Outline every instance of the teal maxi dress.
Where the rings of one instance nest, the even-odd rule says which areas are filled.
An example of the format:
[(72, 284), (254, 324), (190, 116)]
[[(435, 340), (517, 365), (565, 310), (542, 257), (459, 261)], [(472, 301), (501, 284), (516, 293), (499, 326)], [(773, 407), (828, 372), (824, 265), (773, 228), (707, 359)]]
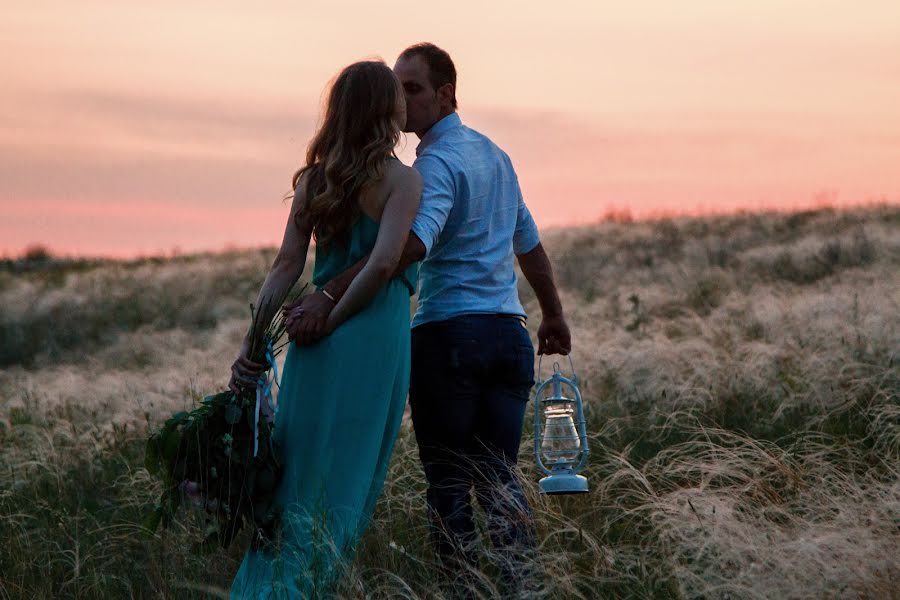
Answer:
[[(410, 364), (410, 298), (417, 275), (416, 264), (402, 276), (388, 281), (369, 305), (343, 323), (331, 335), (308, 347), (288, 346), (276, 408), (274, 437), (282, 449), (286, 472), (274, 496), (283, 509), (281, 542), (275, 550), (248, 550), (232, 583), (230, 599), (292, 599), (330, 597), (344, 566), (351, 562), (357, 541), (365, 529), (380, 494), (406, 403)], [(328, 251), (317, 247), (313, 284), (319, 287), (372, 251), (380, 224), (363, 213), (351, 230), (349, 243), (344, 249), (333, 243)]]

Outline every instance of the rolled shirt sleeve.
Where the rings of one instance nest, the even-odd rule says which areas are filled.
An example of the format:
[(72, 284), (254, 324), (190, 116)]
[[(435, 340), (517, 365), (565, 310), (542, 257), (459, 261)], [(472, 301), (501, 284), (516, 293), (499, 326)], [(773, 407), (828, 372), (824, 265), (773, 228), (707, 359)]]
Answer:
[(529, 210), (525, 204), (520, 189), (518, 195), (518, 203), (516, 224), (513, 237), (513, 248), (514, 254), (519, 255), (525, 254), (535, 248), (540, 241), (538, 230)]
[(412, 225), (412, 232), (421, 239), (426, 249), (426, 256), (430, 253), (446, 223), (454, 203), (455, 191), (455, 182), (452, 172), (446, 163), (439, 157), (427, 154), (423, 154), (417, 158), (413, 165), (418, 171), (422, 177), (423, 187), (418, 211)]

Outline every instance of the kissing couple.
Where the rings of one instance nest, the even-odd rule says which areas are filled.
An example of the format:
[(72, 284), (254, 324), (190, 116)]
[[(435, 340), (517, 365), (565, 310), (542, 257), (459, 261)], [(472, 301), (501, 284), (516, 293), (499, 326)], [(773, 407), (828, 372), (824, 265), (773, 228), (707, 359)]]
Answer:
[[(430, 538), (445, 589), (466, 592), (466, 574), (477, 568), (477, 540), (470, 489), (485, 513), (490, 538), (499, 561), (500, 585), (511, 597), (533, 583), (525, 560), (536, 544), (531, 510), (515, 474), (525, 410), (534, 380), (535, 352), (517, 290), (516, 261), (539, 301), (542, 319), (538, 332), (538, 354), (568, 354), (571, 340), (548, 260), (508, 155), (484, 135), (464, 125), (457, 111), (455, 66), (447, 52), (427, 42), (404, 49), (392, 69), (380, 61), (357, 62), (343, 69), (332, 83), (320, 128), (309, 144), (305, 164), (293, 175), (293, 199), (281, 246), (258, 295), (259, 321), (269, 323), (302, 273), (311, 239), (315, 238), (314, 293), (282, 308), (289, 337), (274, 425), (274, 437), (283, 452), (284, 475), (274, 495), (283, 508), (281, 538), (276, 548), (248, 549), (233, 582), (230, 598), (329, 598), (368, 523), (382, 488), (408, 396), (420, 460), (426, 477)], [(231, 390), (254, 386), (264, 366), (249, 360), (249, 333), (232, 367)], [(420, 140), (413, 167), (404, 166), (394, 153), (402, 132), (414, 132)], [(418, 291), (418, 306), (410, 324), (410, 297)]]

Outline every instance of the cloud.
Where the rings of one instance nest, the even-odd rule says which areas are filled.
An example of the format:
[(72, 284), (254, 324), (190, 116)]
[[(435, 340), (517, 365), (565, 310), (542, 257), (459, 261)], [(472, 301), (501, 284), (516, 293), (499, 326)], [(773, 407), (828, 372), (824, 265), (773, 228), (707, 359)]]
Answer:
[(900, 150), (900, 128), (869, 131), (855, 123), (837, 123), (823, 115), (808, 114), (728, 112), (612, 115), (598, 120), (579, 119), (551, 112), (520, 113), (515, 111), (473, 110), (465, 121), (489, 135), (510, 154), (535, 217), (541, 225), (558, 225), (594, 219), (612, 209), (628, 209), (637, 215), (802, 205), (824, 190), (835, 190), (840, 201), (857, 202), (876, 196), (900, 197), (900, 176), (892, 165)]
[(278, 102), (248, 104), (221, 98), (187, 99), (172, 95), (140, 96), (116, 94), (105, 91), (65, 90), (51, 93), (23, 95), (0, 101), (0, 149), (21, 150), (34, 154), (49, 153), (58, 150), (76, 152), (86, 158), (96, 154), (99, 161), (126, 156), (176, 156), (182, 158), (205, 158), (214, 157), (252, 160), (267, 159), (270, 153), (288, 148), (303, 148), (315, 125), (316, 116), (300, 107)]
[[(0, 230), (7, 252), (29, 243), (68, 239), (67, 250), (86, 246), (93, 226), (108, 253), (113, 245), (131, 243), (140, 248), (180, 245), (185, 248), (218, 247), (227, 243), (272, 243), (279, 239), (283, 223), (252, 219), (247, 214), (277, 214), (317, 119), (301, 102), (237, 103), (222, 99), (182, 99), (169, 94), (138, 96), (96, 91), (72, 90), (16, 101), (27, 110), (11, 111), (9, 98), (0, 104), (0, 206), (8, 216), (15, 209), (16, 220), (6, 219)], [(594, 220), (612, 209), (628, 209), (634, 214), (752, 208), (810, 201), (823, 190), (834, 190), (840, 200), (859, 201), (875, 196), (900, 197), (900, 178), (893, 160), (900, 152), (900, 132), (892, 127), (870, 130), (858, 123), (836, 122), (817, 114), (722, 112), (619, 113), (589, 117), (551, 112), (463, 106), (463, 121), (488, 135), (511, 156), (530, 207), (540, 227)], [(412, 160), (417, 139), (411, 135), (402, 157)], [(242, 231), (240, 219), (251, 219), (254, 227)]]

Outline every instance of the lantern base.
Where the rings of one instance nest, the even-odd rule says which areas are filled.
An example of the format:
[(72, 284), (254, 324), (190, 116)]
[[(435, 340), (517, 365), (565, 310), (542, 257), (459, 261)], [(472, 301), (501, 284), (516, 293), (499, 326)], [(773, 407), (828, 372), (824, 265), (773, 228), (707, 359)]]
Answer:
[(545, 494), (552, 495), (575, 494), (586, 493), (589, 491), (587, 478), (569, 471), (555, 473), (540, 480), (539, 485), (540, 492)]

